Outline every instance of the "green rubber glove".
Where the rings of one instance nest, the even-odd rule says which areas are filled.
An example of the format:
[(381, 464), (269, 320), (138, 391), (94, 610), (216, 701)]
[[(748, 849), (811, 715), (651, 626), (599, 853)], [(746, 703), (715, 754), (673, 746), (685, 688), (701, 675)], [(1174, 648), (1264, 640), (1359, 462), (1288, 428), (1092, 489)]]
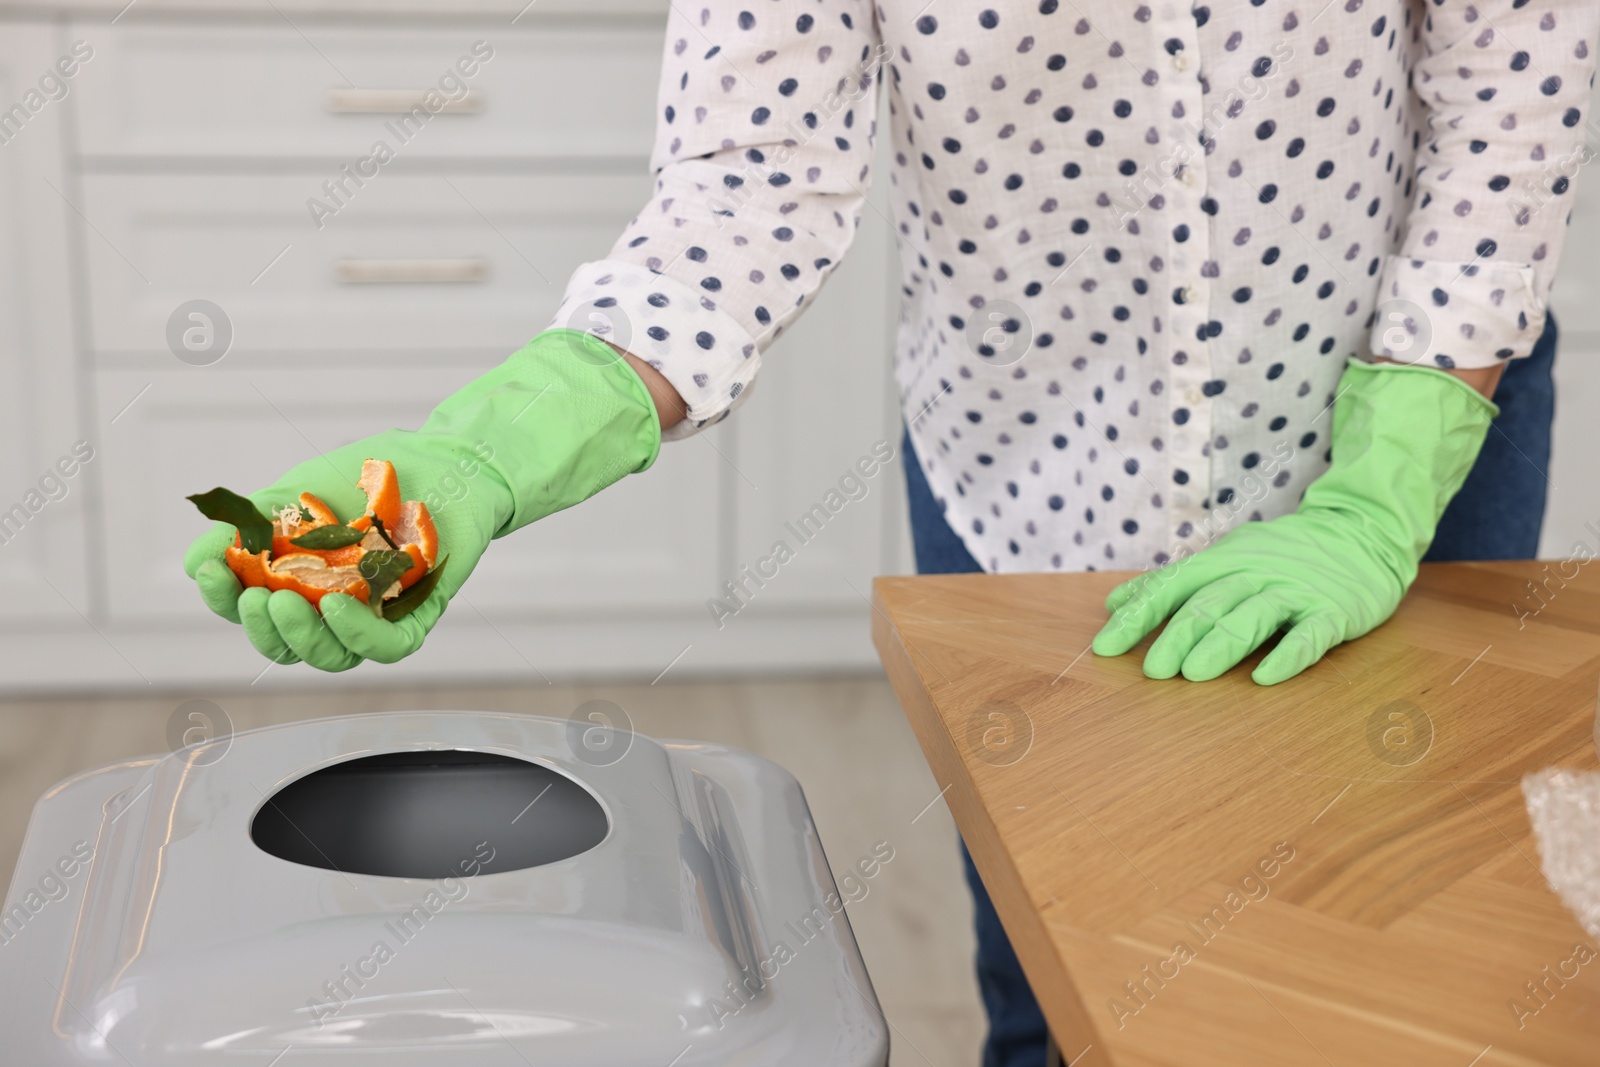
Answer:
[(304, 462), (250, 498), (264, 514), (297, 501), (303, 491), (319, 496), (345, 522), (365, 512), (366, 496), (356, 485), (364, 458), (390, 460), (399, 475), (402, 499), (424, 501), (439, 532), (439, 559), (449, 561), (436, 588), (415, 611), (393, 622), (376, 617), (369, 607), (345, 594), (327, 594), (319, 611), (296, 592), (243, 587), (222, 558), (237, 531), (221, 522), (190, 545), (183, 566), (214, 613), (241, 624), (254, 647), (277, 664), (303, 661), (325, 671), (344, 671), (367, 659), (391, 663), (416, 651), (494, 539), (585, 499), (628, 474), (649, 468), (659, 451), (660, 431), (655, 405), (639, 376), (614, 349), (587, 333), (554, 329), (538, 336), (508, 360), (439, 404), (419, 431), (389, 430)]
[(1368, 633), (1391, 615), (1414, 578), (1444, 509), (1470, 471), (1498, 408), (1459, 378), (1429, 367), (1350, 361), (1334, 405), (1331, 467), (1309, 486), (1296, 513), (1237, 527), (1200, 552), (1116, 586), (1105, 601), (1112, 616), (1093, 641), (1094, 653), (1109, 657), (1126, 653), (1170, 615), (1171, 620), (1146, 653), (1142, 669), (1149, 678), (1214, 679), (1238, 663), (1284, 626), (1289, 631), (1251, 674), (1256, 683), (1270, 686), (1299, 674), (1337, 644)]

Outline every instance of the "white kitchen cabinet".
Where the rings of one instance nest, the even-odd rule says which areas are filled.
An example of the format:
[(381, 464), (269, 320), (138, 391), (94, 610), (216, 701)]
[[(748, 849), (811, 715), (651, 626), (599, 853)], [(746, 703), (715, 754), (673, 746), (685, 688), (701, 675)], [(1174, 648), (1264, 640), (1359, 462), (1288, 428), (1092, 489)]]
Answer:
[(89, 175), (84, 179), (86, 212), (105, 239), (89, 244), (88, 269), (95, 350), (102, 363), (127, 354), (166, 354), (168, 320), (179, 306), (200, 297), (223, 309), (234, 333), (228, 356), (274, 353), (380, 364), (397, 355), (456, 361), (463, 353), (496, 360), (519, 347), (552, 319), (571, 271), (585, 260), (602, 257), (650, 191), (647, 175), (467, 174), (382, 173), (319, 231), (311, 224), (302, 202), (315, 187), (315, 174)]
[[(507, 21), (458, 23), (416, 28), (271, 23), (238, 25), (128, 24), (109, 32), (86, 23), (79, 30), (96, 44), (95, 75), (120, 91), (84, 96), (80, 147), (91, 166), (105, 159), (248, 159), (273, 167), (308, 157), (335, 161), (312, 185), (336, 174), (339, 163), (357, 164), (381, 140), (395, 153), (395, 163), (420, 160), (583, 159), (628, 167), (648, 149), (654, 130), (654, 102), (666, 5), (656, 19), (617, 19), (611, 26), (552, 24), (514, 28)], [(454, 72), (461, 89), (448, 85), (450, 96), (472, 95), (426, 119), (402, 125), (399, 117)], [(458, 61), (474, 75), (461, 77)]]
[[(71, 300), (69, 202), (74, 192), (62, 165), (62, 104), (51, 101), (25, 117), (0, 116), (0, 266), (0, 400), (0, 624), (29, 625), (37, 621), (79, 621), (78, 612), (90, 610), (85, 537), (92, 514), (95, 459), (85, 467), (71, 458), (74, 444), (84, 440), (92, 457), (99, 440), (80, 424), (75, 320)], [(46, 24), (0, 28), (0, 101), (22, 103), (61, 54), (57, 32)]]

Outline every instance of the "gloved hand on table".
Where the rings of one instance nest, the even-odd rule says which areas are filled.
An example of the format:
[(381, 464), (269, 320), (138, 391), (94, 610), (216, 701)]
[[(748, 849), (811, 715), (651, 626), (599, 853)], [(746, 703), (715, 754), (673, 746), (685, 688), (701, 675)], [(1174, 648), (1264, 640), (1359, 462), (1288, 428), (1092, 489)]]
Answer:
[(1126, 653), (1170, 615), (1170, 622), (1144, 655), (1144, 673), (1151, 678), (1213, 679), (1237, 664), (1282, 627), (1290, 629), (1251, 674), (1256, 683), (1270, 686), (1299, 674), (1337, 644), (1368, 633), (1392, 615), (1415, 576), (1445, 508), (1470, 471), (1498, 408), (1460, 378), (1429, 367), (1350, 361), (1334, 403), (1331, 468), (1308, 487), (1295, 514), (1239, 526), (1200, 552), (1113, 588), (1106, 603), (1112, 617), (1093, 640), (1094, 653), (1109, 657)]
[(649, 468), (660, 449), (658, 411), (643, 381), (615, 349), (587, 333), (554, 329), (536, 337), (505, 362), (439, 404), (419, 430), (384, 432), (308, 460), (284, 474), (275, 485), (249, 495), (263, 514), (296, 502), (303, 491), (323, 499), (344, 522), (363, 513), (367, 497), (357, 486), (364, 458), (390, 460), (398, 473), (403, 497), (427, 503), (439, 534), (439, 557), (449, 560), (438, 586), (415, 611), (391, 623), (348, 595), (328, 594), (321, 601), (322, 614), (295, 591), (243, 587), (222, 558), (236, 528), (220, 522), (190, 546), (183, 565), (213, 612), (240, 624), (256, 649), (279, 664), (303, 661), (325, 671), (343, 671), (367, 659), (389, 663), (415, 652), (480, 559), (491, 540), (588, 498), (626, 475)]

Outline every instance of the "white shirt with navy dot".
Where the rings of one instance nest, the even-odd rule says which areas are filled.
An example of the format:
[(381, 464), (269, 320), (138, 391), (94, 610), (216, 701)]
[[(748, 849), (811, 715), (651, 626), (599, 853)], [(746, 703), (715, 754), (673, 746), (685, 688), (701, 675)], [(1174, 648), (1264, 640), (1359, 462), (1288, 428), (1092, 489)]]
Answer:
[[(1347, 359), (1380, 355), (1442, 367), (1477, 368), (1528, 355), (1540, 332), (1585, 146), (1600, 4), (1590, 0), (1233, 0), (1094, 4), (1042, 0), (986, 6), (939, 0), (693, 0), (672, 5), (661, 80), (654, 194), (606, 258), (577, 270), (555, 323), (602, 334), (658, 367), (690, 405), (678, 437), (724, 418), (750, 390), (766, 347), (808, 307), (862, 225), (894, 226), (903, 280), (896, 374), (917, 453), (951, 526), (988, 571), (1136, 568), (1189, 554), (1237, 523), (1289, 513), (1328, 462), (1332, 398)], [(894, 151), (892, 223), (864, 203), (884, 79)], [(837, 391), (863, 387), (876, 370), (866, 364)]]

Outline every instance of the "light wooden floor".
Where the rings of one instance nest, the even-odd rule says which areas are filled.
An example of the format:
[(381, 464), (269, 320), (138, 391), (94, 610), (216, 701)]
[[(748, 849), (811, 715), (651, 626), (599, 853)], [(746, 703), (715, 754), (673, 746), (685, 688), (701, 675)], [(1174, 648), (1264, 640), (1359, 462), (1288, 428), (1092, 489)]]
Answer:
[(12, 870), (34, 799), (54, 782), (76, 771), (129, 756), (166, 751), (167, 721), (180, 703), (200, 696), (224, 708), (236, 731), (325, 715), (412, 709), (481, 710), (567, 716), (583, 701), (602, 697), (623, 707), (643, 735), (716, 741), (762, 754), (783, 764), (802, 781), (833, 868), (840, 872), (885, 840), (896, 854), (848, 913), (875, 987), (892, 1027), (893, 1067), (971, 1067), (976, 1064), (984, 1024), (971, 969), (970, 902), (962, 879), (954, 827), (939, 791), (887, 682), (877, 677), (816, 680), (466, 689), (462, 688), (235, 694), (201, 693), (0, 701), (0, 870)]

